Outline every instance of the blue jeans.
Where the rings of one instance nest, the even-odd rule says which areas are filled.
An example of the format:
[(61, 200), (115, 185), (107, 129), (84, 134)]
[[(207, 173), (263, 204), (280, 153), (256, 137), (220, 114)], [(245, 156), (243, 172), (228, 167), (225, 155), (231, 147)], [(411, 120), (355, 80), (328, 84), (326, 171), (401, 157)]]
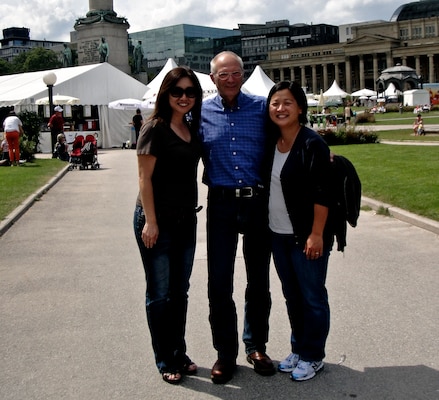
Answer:
[(156, 364), (160, 372), (171, 371), (181, 368), (185, 361), (184, 357), (186, 352), (185, 331), (188, 300), (189, 281), (192, 270), (195, 250), (196, 236), (196, 219), (195, 212), (191, 215), (182, 219), (159, 222), (159, 234), (157, 242), (153, 248), (146, 248), (141, 238), (141, 234), (145, 223), (145, 218), (142, 206), (136, 206), (133, 221), (135, 235), (144, 267), (146, 280), (146, 313), (152, 341)]
[(273, 257), (275, 266), (282, 285), (282, 289), (285, 299), (292, 332), (291, 337), (292, 350), (299, 355), (305, 361), (321, 361), (325, 356), (325, 346), (330, 324), (330, 312), (327, 291), (325, 285), (330, 250), (324, 250), (323, 255), (315, 260), (307, 260), (302, 247), (296, 244), (293, 235), (285, 235), (272, 233)]
[(245, 307), (243, 339), (246, 353), (249, 354), (255, 351), (265, 352), (268, 339), (269, 323), (268, 323), (271, 304), (271, 296), (269, 290), (269, 277), (270, 249), (266, 201), (263, 197), (245, 198), (227, 198), (215, 197), (209, 192), (207, 215), (208, 290), (210, 312), (209, 317), (213, 339), (213, 344), (218, 353), (218, 357), (224, 360), (235, 361), (238, 353), (238, 341), (236, 308), (233, 298), (233, 280), (238, 238), (239, 233), (243, 233), (243, 252), (246, 266), (247, 282), (245, 294)]

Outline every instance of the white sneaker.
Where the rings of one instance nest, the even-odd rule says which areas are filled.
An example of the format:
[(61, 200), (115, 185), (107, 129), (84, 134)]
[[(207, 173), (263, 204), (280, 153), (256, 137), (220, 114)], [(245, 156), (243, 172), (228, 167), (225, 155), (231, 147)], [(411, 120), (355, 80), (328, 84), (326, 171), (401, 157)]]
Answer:
[(281, 372), (292, 372), (295, 368), (297, 365), (299, 361), (299, 355), (295, 353), (290, 353), (285, 359), (280, 362), (278, 366), (278, 370)]
[(313, 361), (309, 362), (301, 360), (299, 360), (298, 364), (291, 374), (291, 379), (298, 381), (303, 381), (308, 380), (314, 377), (319, 370), (323, 369), (324, 365), (323, 361)]

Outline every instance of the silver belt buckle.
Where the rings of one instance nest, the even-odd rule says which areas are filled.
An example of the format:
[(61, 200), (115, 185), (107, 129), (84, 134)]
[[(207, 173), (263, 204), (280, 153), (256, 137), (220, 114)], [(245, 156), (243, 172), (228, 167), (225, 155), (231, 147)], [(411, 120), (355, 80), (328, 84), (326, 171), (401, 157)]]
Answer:
[[(241, 197), (244, 198), (249, 198), (253, 197), (253, 187), (244, 187), (242, 188), (241, 189)], [(248, 193), (243, 193), (243, 191), (248, 191)]]

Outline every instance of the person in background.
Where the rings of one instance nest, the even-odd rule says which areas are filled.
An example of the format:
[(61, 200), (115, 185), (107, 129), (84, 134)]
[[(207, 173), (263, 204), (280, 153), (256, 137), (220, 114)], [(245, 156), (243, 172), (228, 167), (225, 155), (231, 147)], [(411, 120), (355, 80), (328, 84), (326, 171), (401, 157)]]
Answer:
[(1, 154), (2, 154), (1, 157), (0, 165), (3, 166), (8, 166), (10, 165), (9, 158), (9, 148), (8, 143), (6, 139), (6, 135), (4, 133), (4, 137), (1, 142), (0, 146)]
[(423, 129), (423, 121), (422, 114), (420, 113), (418, 113), (416, 118), (413, 124), (413, 129), (415, 136), (419, 135), (420, 134), (420, 130)]
[(58, 105), (59, 106), (55, 106), (54, 110), (54, 114), (51, 116), (47, 125), (50, 129), (51, 133), (52, 149), (52, 154), (54, 153), (57, 140), (57, 136), (64, 131), (64, 127), (63, 108)]
[(193, 374), (197, 372), (197, 366), (186, 354), (185, 332), (188, 301), (189, 280), (192, 272), (196, 241), (197, 181), (197, 169), (201, 154), (201, 147), (197, 135), (200, 119), (202, 96), (202, 89), (194, 72), (189, 68), (177, 67), (167, 73), (159, 90), (154, 112), (142, 127), (137, 145), (139, 189), (134, 215), (134, 231), (142, 260), (146, 279), (146, 313), (157, 367), (162, 375), (163, 380), (169, 383), (180, 383), (183, 374)]
[(344, 114), (345, 122), (346, 124), (350, 124), (352, 113), (351, 105), (347, 103), (344, 109)]
[(267, 161), (267, 171), (271, 171), (269, 178), (269, 226), (272, 233), (272, 247), (274, 263), (281, 282), (291, 328), (291, 353), (278, 366), (279, 371), (290, 373), (293, 380), (302, 381), (312, 378), (324, 367), (325, 345), (329, 330), (330, 314), (327, 290), (325, 286), (329, 255), (333, 244), (333, 235), (327, 221), (328, 212), (331, 199), (329, 186), (330, 154), (329, 148), (320, 135), (305, 126), (307, 122), (307, 99), (302, 89), (297, 83), (282, 81), (271, 88), (267, 101), (267, 132), (270, 138), (270, 155)]
[(63, 133), (57, 135), (57, 140), (54, 151), (53, 158), (58, 158), (63, 161), (69, 161), (70, 157), (68, 151), (68, 145), (65, 137)]
[(3, 127), (5, 132), (5, 136), (8, 144), (9, 152), (9, 158), (11, 166), (19, 166), (20, 156), (20, 138), (24, 133), (24, 132), (21, 120), (17, 117), (14, 111), (12, 110), (5, 119), (3, 123)]
[(135, 143), (137, 143), (141, 127), (143, 123), (143, 117), (140, 109), (137, 109), (135, 114), (132, 119), (132, 124), (135, 130)]
[(243, 251), (247, 276), (247, 285), (245, 293), (245, 306), (243, 339), (248, 362), (253, 365), (256, 372), (266, 376), (276, 372), (272, 361), (266, 353), (266, 344), (268, 340), (271, 299), (269, 288), (269, 274), (270, 254), (267, 207), (267, 190), (262, 184), (262, 163), (266, 146), (265, 119), (265, 98), (246, 94), (241, 91), (244, 73), (242, 58), (232, 52), (226, 51), (215, 56), (211, 62), (211, 77), (218, 90), (218, 95), (203, 102), (200, 135), (203, 146), (203, 160), (205, 169), (203, 181), (208, 187), (207, 230), (208, 287), (211, 327), (214, 347), (217, 351), (218, 358), (211, 370), (211, 378), (214, 383), (223, 384), (233, 378), (238, 352), (238, 340), (236, 307), (233, 298), (233, 278), (239, 233), (243, 235)]

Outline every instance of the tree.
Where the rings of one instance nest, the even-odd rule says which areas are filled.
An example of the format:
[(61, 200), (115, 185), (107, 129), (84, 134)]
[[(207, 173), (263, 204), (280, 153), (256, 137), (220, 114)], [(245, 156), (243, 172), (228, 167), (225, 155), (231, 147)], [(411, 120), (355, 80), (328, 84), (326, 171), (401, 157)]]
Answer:
[(0, 75), (6, 75), (12, 73), (12, 65), (6, 61), (2, 59), (0, 59)]
[(14, 59), (12, 63), (12, 67), (13, 73), (18, 73), (38, 71), (50, 69), (60, 68), (62, 64), (59, 59), (58, 54), (52, 50), (39, 47), (26, 52), (22, 53)]
[(21, 158), (29, 161), (33, 159), (39, 142), (39, 136), (43, 120), (37, 113), (33, 111), (28, 111), (26, 110), (21, 112), (17, 115), (21, 120), (23, 125), (24, 135), (20, 139), (20, 150)]

